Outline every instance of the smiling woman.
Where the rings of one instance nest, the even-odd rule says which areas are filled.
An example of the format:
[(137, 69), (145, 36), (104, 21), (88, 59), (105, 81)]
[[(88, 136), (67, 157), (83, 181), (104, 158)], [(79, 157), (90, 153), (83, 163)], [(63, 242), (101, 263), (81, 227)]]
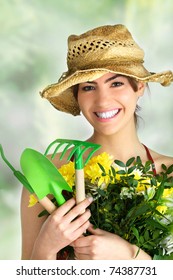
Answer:
[[(141, 160), (141, 164), (147, 165), (148, 160), (151, 160), (152, 164), (150, 168), (160, 174), (163, 166), (167, 171), (167, 166), (171, 165), (173, 158), (168, 156), (163, 155), (149, 149), (141, 143), (136, 130), (136, 111), (138, 99), (143, 96), (147, 83), (152, 82), (156, 82), (166, 86), (170, 85), (173, 80), (173, 75), (172, 71), (166, 71), (158, 73), (147, 71), (143, 64), (144, 58), (144, 52), (134, 40), (131, 34), (124, 25), (119, 24), (117, 25), (109, 25), (98, 27), (80, 35), (71, 35), (68, 39), (68, 53), (67, 57), (68, 71), (62, 74), (58, 82), (47, 86), (41, 93), (42, 97), (47, 98), (55, 108), (63, 112), (69, 113), (76, 117), (81, 112), (91, 125), (93, 129), (91, 136), (86, 141), (101, 145), (100, 153), (106, 153), (111, 155), (112, 164), (117, 159), (124, 168), (126, 161), (133, 170), (131, 158)], [(22, 255), (23, 259), (52, 259), (61, 258), (60, 251), (70, 245), (73, 249), (74, 257), (79, 260), (96, 259), (113, 259), (117, 260), (144, 259), (149, 260), (153, 257), (133, 243), (115, 233), (109, 232), (99, 228), (95, 229), (90, 223), (91, 212), (87, 209), (91, 204), (93, 199), (87, 198), (77, 205), (74, 198), (71, 198), (56, 210), (48, 217), (37, 218), (37, 214), (43, 210), (38, 203), (30, 212), (28, 209), (28, 193), (24, 188), (21, 203), (22, 218), (23, 250)], [(58, 169), (62, 165), (57, 156), (54, 162)], [(88, 236), (82, 236), (87, 230)], [(137, 229), (133, 229), (137, 237)], [(112, 222), (116, 224), (113, 216)], [(153, 176), (152, 182), (156, 182)], [(124, 236), (129, 236), (127, 232)]]

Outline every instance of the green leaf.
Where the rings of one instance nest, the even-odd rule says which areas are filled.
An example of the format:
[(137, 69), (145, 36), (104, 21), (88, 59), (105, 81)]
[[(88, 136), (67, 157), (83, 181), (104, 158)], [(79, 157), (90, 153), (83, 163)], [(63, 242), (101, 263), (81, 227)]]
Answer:
[(151, 218), (147, 220), (146, 221), (146, 225), (150, 226), (150, 228), (155, 229), (160, 229), (164, 231), (166, 229), (167, 229), (166, 225), (163, 225), (156, 220), (155, 220)]
[(167, 174), (171, 174), (173, 171), (173, 165), (172, 165), (170, 166), (169, 166), (167, 170)]
[(151, 180), (152, 185), (157, 186), (157, 181), (155, 177), (152, 177)]
[(140, 235), (139, 240), (140, 244), (143, 244), (145, 242), (144, 237)]
[(135, 236), (139, 244), (139, 237), (140, 239), (139, 233), (136, 227), (132, 227), (131, 229), (133, 232), (133, 233)]
[(135, 158), (136, 157), (133, 157), (129, 159), (126, 163), (126, 167), (128, 167), (134, 162)]
[(153, 260), (173, 260), (173, 253), (169, 255), (159, 256), (161, 255), (155, 255), (153, 256)]
[(167, 171), (167, 168), (165, 164), (162, 164), (161, 166), (164, 171)]
[(106, 173), (104, 167), (99, 163), (97, 163), (104, 174)]
[(131, 174), (136, 168), (136, 166), (133, 166), (128, 169), (128, 174)]
[(44, 210), (38, 214), (38, 216), (39, 218), (45, 216), (45, 215), (49, 215), (48, 211), (46, 210)]
[(111, 166), (111, 170), (114, 177), (116, 176), (116, 172), (114, 168)]
[(99, 194), (102, 196), (105, 196), (106, 194), (107, 193), (103, 190), (99, 188), (97, 189), (98, 193)]
[(158, 202), (161, 196), (162, 196), (164, 189), (164, 183), (162, 182), (159, 186), (156, 192), (155, 198)]
[(138, 165), (142, 165), (142, 162), (140, 157), (138, 156), (137, 155), (136, 162)]
[(154, 230), (153, 235), (153, 239), (157, 239), (160, 235), (160, 230)]
[(124, 170), (120, 170), (115, 173), (122, 175), (126, 175), (126, 171)]
[(147, 161), (145, 164), (144, 169), (144, 173), (148, 173), (151, 168), (152, 161), (151, 163), (151, 161)]
[(149, 231), (147, 229), (144, 233), (144, 237), (145, 241), (148, 241), (149, 239)]
[(148, 204), (142, 204), (138, 206), (133, 209), (133, 212), (132, 210), (128, 212), (127, 216), (126, 217), (126, 218), (130, 218), (131, 215), (132, 215), (131, 219), (132, 217), (133, 219), (147, 212), (150, 208)]
[(114, 162), (119, 166), (125, 168), (126, 166), (123, 162), (119, 160), (115, 160)]

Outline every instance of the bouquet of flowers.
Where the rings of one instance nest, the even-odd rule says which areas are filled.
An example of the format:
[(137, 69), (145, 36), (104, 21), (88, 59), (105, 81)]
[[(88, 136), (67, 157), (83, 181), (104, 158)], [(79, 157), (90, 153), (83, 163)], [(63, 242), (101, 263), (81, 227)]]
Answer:
[[(131, 158), (125, 163), (118, 160), (113, 161), (112, 157), (105, 152), (91, 158), (84, 168), (85, 180), (85, 194), (94, 196), (94, 202), (90, 205), (91, 215), (90, 222), (96, 227), (118, 235), (131, 243), (136, 245), (142, 249), (155, 259), (169, 259), (173, 260), (173, 176), (170, 175), (173, 173), (173, 165), (167, 167), (162, 163), (162, 173), (155, 175), (152, 169), (152, 163), (148, 160), (144, 165), (139, 157), (135, 158)], [(59, 171), (73, 191), (65, 194), (67, 200), (72, 196), (75, 196), (75, 163), (72, 161), (62, 166)], [(6, 159), (0, 144), (0, 153), (3, 159), (10, 168), (22, 184), (32, 193), (34, 192), (32, 188), (23, 174), (15, 169)], [(29, 206), (33, 206), (37, 201), (35, 195), (30, 194)], [(43, 215), (48, 212), (44, 210), (39, 216)], [(55, 198), (53, 198), (54, 205), (57, 203)], [(45, 165), (45, 156), (43, 162)], [(64, 252), (67, 253), (66, 247)], [(36, 163), (38, 158), (36, 157)]]
[[(126, 163), (116, 160), (112, 163), (112, 157), (106, 153), (101, 154), (93, 157), (84, 168), (85, 178), (85, 185), (86, 195), (92, 195), (95, 201), (90, 205), (91, 215), (90, 222), (96, 227), (117, 234), (131, 243), (136, 245), (145, 251), (155, 259), (173, 259), (173, 179), (170, 175), (173, 171), (173, 165), (167, 168), (165, 165), (162, 165), (162, 171), (159, 175), (154, 175), (151, 166), (151, 161), (148, 161), (143, 165), (140, 157), (134, 158), (130, 158)], [(75, 173), (74, 164), (71, 160), (70, 162), (58, 169), (65, 179), (74, 191), (72, 193), (75, 197), (75, 189), (74, 185), (75, 179)]]

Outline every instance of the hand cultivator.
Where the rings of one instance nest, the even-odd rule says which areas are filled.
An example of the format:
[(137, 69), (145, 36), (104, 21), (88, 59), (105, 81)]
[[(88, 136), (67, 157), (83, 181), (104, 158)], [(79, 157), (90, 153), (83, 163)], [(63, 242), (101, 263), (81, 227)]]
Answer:
[[(68, 161), (72, 160), (74, 157), (75, 167), (75, 178), (76, 198), (76, 203), (78, 203), (85, 199), (85, 192), (84, 175), (84, 171), (83, 169), (91, 157), (101, 146), (98, 144), (93, 143), (89, 142), (75, 140), (61, 139), (56, 139), (55, 141), (50, 144), (46, 150), (45, 155), (47, 155), (52, 147), (53, 145), (57, 144), (57, 145), (52, 155), (52, 159), (54, 158), (59, 149), (65, 145), (65, 146), (61, 154), (59, 159), (62, 160), (66, 153), (69, 148), (73, 148), (72, 149), (69, 154), (67, 160)], [(84, 154), (87, 150), (91, 150), (85, 160), (83, 160), (83, 156)]]

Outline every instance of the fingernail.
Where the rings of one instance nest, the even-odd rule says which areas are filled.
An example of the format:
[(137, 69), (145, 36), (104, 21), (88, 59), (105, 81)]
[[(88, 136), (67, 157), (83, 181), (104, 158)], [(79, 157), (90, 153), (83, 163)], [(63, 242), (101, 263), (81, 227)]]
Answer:
[(91, 196), (88, 197), (89, 202), (93, 202), (93, 197)]

